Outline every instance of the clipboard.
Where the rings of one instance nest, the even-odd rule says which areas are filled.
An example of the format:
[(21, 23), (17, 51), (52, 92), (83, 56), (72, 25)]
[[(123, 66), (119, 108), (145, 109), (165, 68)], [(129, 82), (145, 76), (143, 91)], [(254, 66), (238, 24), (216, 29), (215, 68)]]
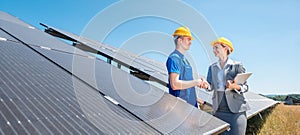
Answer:
[[(253, 73), (249, 72), (247, 73), (241, 73), (237, 74), (235, 78), (233, 79), (235, 80), (237, 84), (244, 84), (247, 80), (252, 74)], [(231, 90), (227, 88), (226, 88), (225, 92), (229, 91), (233, 91)], [(235, 92), (240, 94), (240, 92), (236, 90), (234, 90)]]
[(247, 80), (252, 74), (253, 73), (249, 72), (247, 73), (243, 73), (237, 74), (234, 80), (235, 80), (237, 84), (244, 84)]

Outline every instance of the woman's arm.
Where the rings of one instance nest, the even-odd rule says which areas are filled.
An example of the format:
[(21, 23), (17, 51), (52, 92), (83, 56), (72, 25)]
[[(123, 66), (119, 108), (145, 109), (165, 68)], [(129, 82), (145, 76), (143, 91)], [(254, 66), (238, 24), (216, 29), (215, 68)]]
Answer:
[[(233, 80), (229, 81), (227, 81), (226, 87), (230, 89), (236, 90), (240, 93), (244, 93), (248, 91), (248, 85), (246, 81), (244, 84), (238, 84)], [(242, 64), (238, 64), (236, 68), (236, 70), (237, 74), (241, 73), (245, 73), (245, 69)]]

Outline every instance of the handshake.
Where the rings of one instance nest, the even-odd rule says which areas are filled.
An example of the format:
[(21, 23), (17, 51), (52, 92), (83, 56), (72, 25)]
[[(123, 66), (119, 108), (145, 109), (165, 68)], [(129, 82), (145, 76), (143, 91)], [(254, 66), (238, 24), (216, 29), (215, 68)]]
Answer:
[(208, 89), (209, 88), (209, 84), (206, 80), (205, 78), (201, 77), (200, 79), (196, 79), (197, 85), (199, 88)]

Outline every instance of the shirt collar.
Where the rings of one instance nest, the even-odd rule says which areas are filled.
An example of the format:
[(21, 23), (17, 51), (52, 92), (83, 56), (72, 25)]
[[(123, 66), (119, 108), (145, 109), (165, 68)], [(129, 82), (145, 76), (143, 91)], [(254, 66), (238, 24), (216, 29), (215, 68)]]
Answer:
[(175, 53), (179, 55), (181, 57), (179, 58), (184, 58), (184, 55), (181, 53), (176, 49), (175, 48), (174, 53)]
[[(229, 58), (227, 58), (226, 63), (224, 67), (228, 66), (226, 65), (230, 65), (234, 64), (233, 60)], [(219, 69), (222, 69), (219, 62), (217, 62), (217, 65)]]

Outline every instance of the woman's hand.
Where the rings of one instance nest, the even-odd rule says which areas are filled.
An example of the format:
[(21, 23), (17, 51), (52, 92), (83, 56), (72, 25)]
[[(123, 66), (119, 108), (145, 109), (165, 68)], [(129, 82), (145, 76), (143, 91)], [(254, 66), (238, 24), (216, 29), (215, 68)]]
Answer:
[(226, 88), (232, 90), (236, 89), (234, 90), (240, 90), (241, 89), (239, 85), (236, 84), (236, 81), (232, 80), (228, 80), (226, 84)]

